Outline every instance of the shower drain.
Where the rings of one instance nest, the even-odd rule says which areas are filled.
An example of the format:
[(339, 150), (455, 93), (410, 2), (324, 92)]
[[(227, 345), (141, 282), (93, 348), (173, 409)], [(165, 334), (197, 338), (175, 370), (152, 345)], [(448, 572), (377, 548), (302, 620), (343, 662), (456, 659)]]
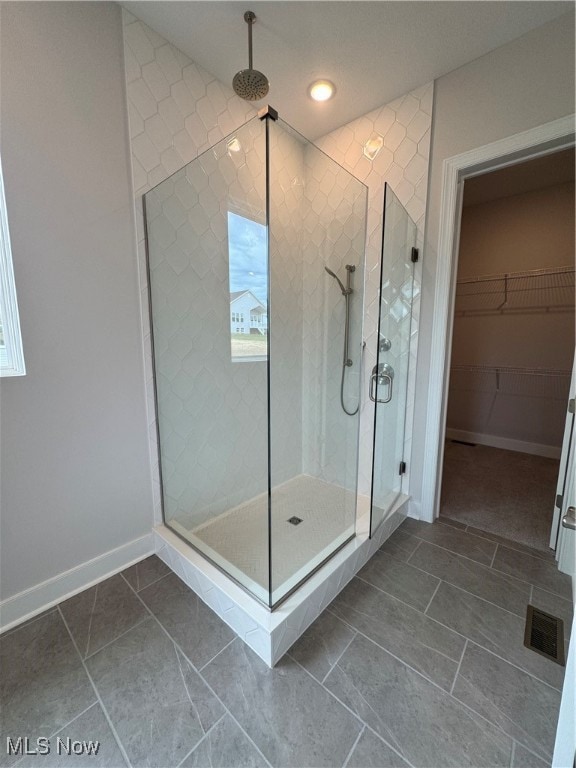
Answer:
[(527, 648), (531, 649), (563, 666), (565, 665), (564, 649), (563, 620), (540, 610), (529, 604), (527, 608), (524, 644)]
[(296, 516), (293, 516), (286, 521), (290, 523), (290, 524), (295, 525), (295, 526), (300, 524), (300, 523), (304, 521), (300, 518)]

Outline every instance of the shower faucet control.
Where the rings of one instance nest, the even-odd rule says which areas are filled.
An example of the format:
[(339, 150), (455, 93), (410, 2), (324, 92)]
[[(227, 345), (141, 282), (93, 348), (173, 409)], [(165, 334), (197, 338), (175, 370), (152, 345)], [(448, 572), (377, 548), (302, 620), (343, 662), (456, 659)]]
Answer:
[(381, 337), (379, 343), (379, 352), (382, 352), (389, 351), (392, 345), (390, 340), (389, 339), (385, 337)]

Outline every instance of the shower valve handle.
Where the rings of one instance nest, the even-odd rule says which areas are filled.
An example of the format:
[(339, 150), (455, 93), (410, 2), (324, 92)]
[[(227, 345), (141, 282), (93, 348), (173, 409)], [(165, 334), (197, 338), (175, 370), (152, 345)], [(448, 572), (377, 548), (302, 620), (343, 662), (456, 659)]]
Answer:
[[(393, 388), (394, 370), (388, 363), (381, 363), (373, 368), (370, 380), (370, 387), (369, 394), (370, 400), (376, 403), (386, 404), (391, 401), (393, 393)], [(377, 395), (378, 386), (383, 386), (387, 384), (388, 390), (386, 398), (378, 398)]]

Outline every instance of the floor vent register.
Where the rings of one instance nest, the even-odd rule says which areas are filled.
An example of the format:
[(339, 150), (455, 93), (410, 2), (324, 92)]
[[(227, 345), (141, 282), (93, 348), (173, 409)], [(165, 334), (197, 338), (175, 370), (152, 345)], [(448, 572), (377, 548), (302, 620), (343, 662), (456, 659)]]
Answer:
[(563, 620), (538, 609), (528, 604), (527, 609), (524, 645), (528, 648), (563, 666), (565, 665), (564, 641), (564, 624)]

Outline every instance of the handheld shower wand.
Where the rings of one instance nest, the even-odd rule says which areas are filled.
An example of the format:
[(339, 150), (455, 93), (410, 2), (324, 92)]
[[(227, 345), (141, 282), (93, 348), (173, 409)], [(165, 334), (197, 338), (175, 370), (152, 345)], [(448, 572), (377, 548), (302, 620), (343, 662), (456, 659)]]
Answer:
[(346, 287), (334, 272), (325, 266), (325, 271), (336, 280), (345, 299), (345, 322), (344, 345), (341, 382), (340, 394), (341, 406), (344, 412), (348, 415), (353, 416), (359, 411), (359, 405), (352, 413), (346, 409), (344, 402), (344, 384), (346, 368), (352, 366), (353, 362), (349, 357), (349, 336), (350, 314), (350, 297), (353, 292), (351, 284), (351, 276), (356, 268), (354, 265), (346, 265), (347, 276), (346, 281)]
[(326, 272), (335, 279), (338, 283), (340, 287), (341, 291), (344, 296), (348, 295), (347, 294), (352, 292), (350, 288), (351, 287), (345, 288), (345, 287), (341, 281), (335, 273), (327, 267), (324, 267)]

